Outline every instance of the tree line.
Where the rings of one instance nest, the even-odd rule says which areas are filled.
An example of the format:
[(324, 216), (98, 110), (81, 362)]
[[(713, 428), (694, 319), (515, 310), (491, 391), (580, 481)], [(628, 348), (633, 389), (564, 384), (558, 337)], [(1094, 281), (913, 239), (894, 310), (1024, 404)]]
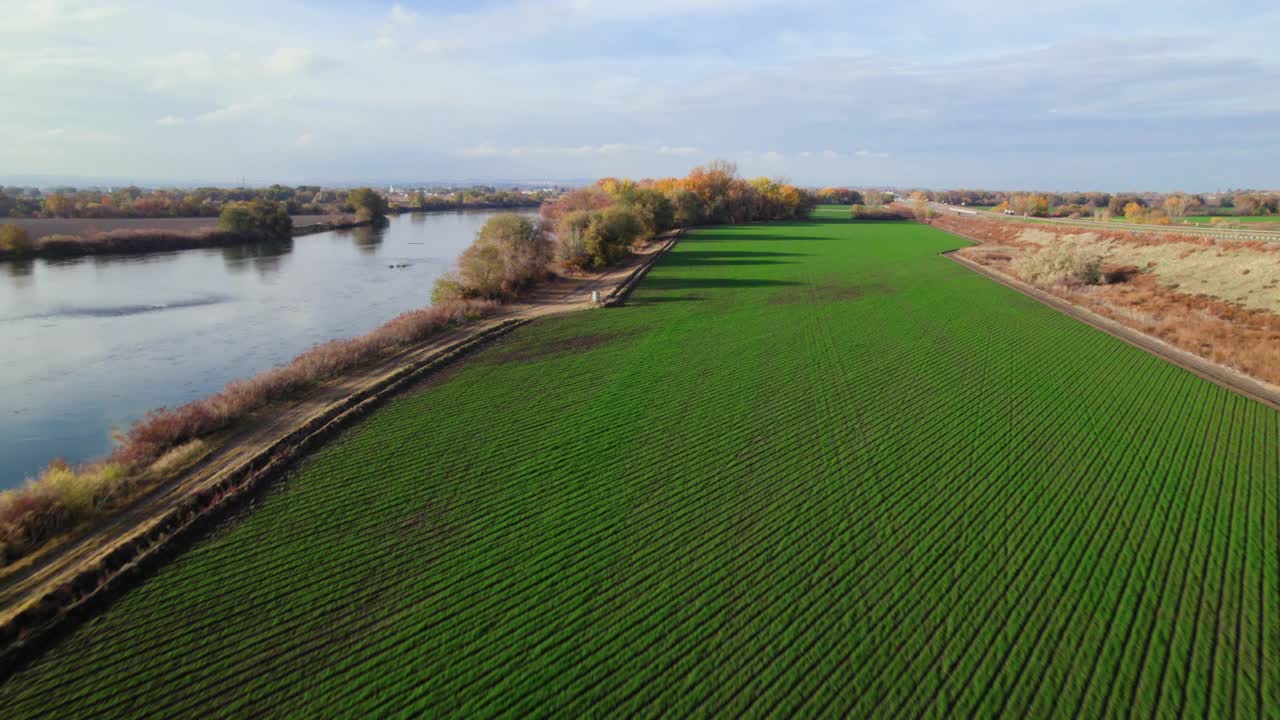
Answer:
[(1216, 194), (1172, 193), (1132, 193), (1076, 192), (1062, 193), (1016, 192), (960, 189), (928, 193), (934, 201), (946, 204), (993, 207), (998, 211), (1008, 210), (1014, 214), (1038, 217), (1083, 217), (1143, 219), (1149, 222), (1175, 221), (1187, 215), (1236, 216), (1280, 215), (1280, 193), (1254, 190), (1239, 190)]
[[(324, 188), (313, 185), (288, 186), (276, 184), (267, 187), (243, 188), (145, 189), (134, 185), (109, 190), (95, 189), (60, 188), (44, 191), (37, 188), (0, 187), (0, 217), (25, 218), (81, 218), (104, 219), (191, 217), (218, 217), (229, 203), (269, 202), (282, 204), (290, 215), (358, 213), (359, 207), (350, 201), (352, 190), (343, 188)], [(436, 188), (420, 189), (407, 196), (407, 201), (387, 204), (387, 211), (441, 210), (475, 208), (535, 207), (555, 193), (551, 189), (529, 194), (486, 186), (473, 186), (465, 188)]]

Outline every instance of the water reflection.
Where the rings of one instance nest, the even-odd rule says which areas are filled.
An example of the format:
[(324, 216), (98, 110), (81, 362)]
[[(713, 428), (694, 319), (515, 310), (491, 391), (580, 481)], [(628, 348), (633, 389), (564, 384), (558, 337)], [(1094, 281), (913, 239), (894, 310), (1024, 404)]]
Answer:
[(25, 288), (30, 287), (32, 282), (31, 277), (34, 271), (35, 261), (30, 259), (16, 259), (1, 263), (6, 266), (7, 274), (13, 279), (18, 287)]
[(387, 231), (385, 225), (380, 227), (367, 226), (355, 228), (350, 231), (354, 245), (359, 251), (367, 255), (376, 254), (384, 239)]
[(243, 245), (229, 246), (220, 249), (225, 267), (233, 273), (240, 273), (251, 267), (261, 277), (268, 277), (280, 271), (283, 259), (294, 250), (294, 239), (288, 239)]

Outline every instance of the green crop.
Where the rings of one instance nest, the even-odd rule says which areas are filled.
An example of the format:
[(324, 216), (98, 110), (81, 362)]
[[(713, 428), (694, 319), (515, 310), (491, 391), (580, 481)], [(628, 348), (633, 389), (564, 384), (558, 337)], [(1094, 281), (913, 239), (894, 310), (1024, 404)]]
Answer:
[(559, 715), (695, 714), (909, 716), (1266, 716), (1280, 709), (1280, 415), (939, 257), (962, 240), (909, 223), (848, 223), (846, 208), (823, 208), (812, 221), (705, 229), (689, 234), (649, 275), (626, 306), (537, 321), (389, 405), (321, 453), (250, 512), (198, 544), (0, 687), (6, 717)]

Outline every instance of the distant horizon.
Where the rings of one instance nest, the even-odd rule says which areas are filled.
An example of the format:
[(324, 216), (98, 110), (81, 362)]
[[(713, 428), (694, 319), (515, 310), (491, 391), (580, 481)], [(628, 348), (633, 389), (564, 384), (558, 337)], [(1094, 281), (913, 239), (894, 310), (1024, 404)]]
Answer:
[[(150, 189), (213, 187), (220, 188), (259, 188), (277, 184), (290, 187), (317, 186), (328, 189), (359, 187), (385, 188), (391, 186), (412, 188), (436, 186), (470, 187), (477, 186), (532, 188), (541, 186), (580, 187), (592, 184), (604, 177), (523, 179), (505, 178), (476, 178), (413, 180), (399, 179), (285, 182), (281, 181), (170, 180), (140, 179), (127, 177), (22, 174), (18, 175), (0, 175), (0, 186), (19, 187), (32, 187), (45, 191), (60, 187), (83, 189), (124, 186), (133, 186)], [(1163, 194), (1181, 192), (1192, 195), (1208, 195), (1239, 192), (1280, 192), (1280, 188), (1235, 186), (1211, 189), (1154, 190), (1145, 188), (1088, 188), (1002, 187), (967, 184), (945, 186), (899, 185), (867, 183), (836, 183), (822, 184), (798, 183), (803, 187), (818, 189), (825, 187), (841, 187), (855, 189), (872, 188), (888, 190), (924, 190), (928, 191), (975, 190), (998, 192), (1100, 193), (1118, 194), (1141, 193)]]

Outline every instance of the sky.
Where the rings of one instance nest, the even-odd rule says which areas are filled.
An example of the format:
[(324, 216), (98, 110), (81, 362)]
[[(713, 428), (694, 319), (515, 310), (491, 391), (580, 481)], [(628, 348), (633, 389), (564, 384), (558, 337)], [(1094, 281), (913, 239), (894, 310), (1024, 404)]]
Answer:
[(322, 183), (489, 179), (528, 180), (679, 175), (711, 159), (731, 160), (745, 176), (768, 175), (807, 185), (1189, 191), (1280, 187), (1280, 6), (1265, 2), (1010, 2), (991, 0), (868, 3), (830, 0), (689, 0), (263, 1), (0, 0), (0, 175), (70, 175), (193, 182)]

